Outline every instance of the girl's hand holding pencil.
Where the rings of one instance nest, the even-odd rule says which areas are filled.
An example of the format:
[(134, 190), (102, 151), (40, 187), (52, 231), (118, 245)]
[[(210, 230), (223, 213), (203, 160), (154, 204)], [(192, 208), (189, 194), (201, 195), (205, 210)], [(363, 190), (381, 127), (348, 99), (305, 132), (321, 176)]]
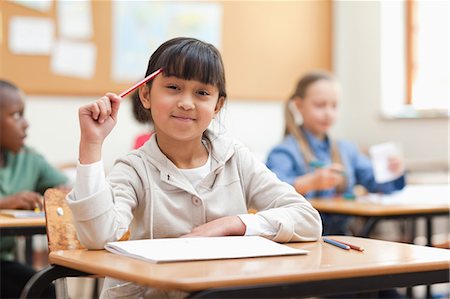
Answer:
[(136, 89), (154, 78), (162, 72), (162, 68), (160, 68), (118, 95), (113, 93), (107, 93), (102, 97), (93, 103), (82, 106), (79, 110), (79, 120), (81, 133), (79, 155), (79, 160), (81, 164), (90, 164), (99, 161), (101, 158), (101, 150), (104, 139), (108, 136), (116, 124), (118, 112), (120, 107), (120, 103), (123, 97), (124, 97)]
[(79, 110), (79, 118), (81, 134), (80, 141), (80, 147), (79, 160), (81, 164), (90, 164), (101, 160), (101, 151), (103, 142), (112, 130), (117, 122), (117, 116), (120, 105), (121, 97), (113, 93), (108, 93), (93, 103), (82, 106)]
[(119, 110), (121, 98), (117, 95), (113, 93), (107, 93), (106, 95), (100, 98), (93, 103), (83, 106), (79, 110), (79, 116), (81, 132), (81, 139), (86, 142), (91, 143), (101, 143), (112, 130), (117, 122), (117, 115)]

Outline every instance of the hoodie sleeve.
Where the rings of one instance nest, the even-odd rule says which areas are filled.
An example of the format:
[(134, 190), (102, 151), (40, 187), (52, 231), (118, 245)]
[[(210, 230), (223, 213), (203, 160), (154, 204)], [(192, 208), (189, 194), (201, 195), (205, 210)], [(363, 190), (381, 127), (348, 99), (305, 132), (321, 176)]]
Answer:
[(79, 175), (84, 171), (86, 174), (86, 169), (77, 172), (77, 180), (94, 181), (100, 182), (95, 188), (89, 188), (90, 192), (78, 190), (82, 182), (77, 182), (76, 186), (66, 197), (67, 202), (72, 212), (74, 222), (80, 242), (88, 249), (102, 249), (107, 242), (119, 240), (127, 231), (133, 217), (132, 212), (136, 207), (138, 203), (137, 198), (143, 197), (139, 190), (143, 190), (141, 180), (135, 169), (129, 164), (125, 158), (116, 162), (107, 179), (105, 181), (103, 171), (99, 171), (89, 172), (89, 176), (83, 176)]
[(320, 216), (317, 210), (313, 208), (311, 204), (290, 185), (279, 180), (263, 163), (259, 161), (250, 153), (248, 149), (242, 146), (237, 146), (236, 150), (237, 158), (241, 166), (240, 170), (246, 195), (248, 207), (257, 210), (257, 214), (269, 222), (276, 231), (275, 235), (264, 236), (276, 241), (281, 242), (314, 241), (321, 237), (322, 229), (322, 225)]

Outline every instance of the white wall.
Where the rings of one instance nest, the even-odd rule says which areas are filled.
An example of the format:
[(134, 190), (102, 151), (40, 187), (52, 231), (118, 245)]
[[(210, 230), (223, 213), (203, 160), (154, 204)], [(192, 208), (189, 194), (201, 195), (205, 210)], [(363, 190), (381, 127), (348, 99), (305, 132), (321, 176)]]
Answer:
[[(96, 99), (87, 97), (77, 98), (47, 96), (43, 97), (30, 97), (27, 100), (25, 113), (30, 125), (28, 132), (27, 144), (31, 145), (46, 156), (49, 161), (57, 165), (76, 162), (78, 155), (79, 130), (77, 113), (79, 107)], [(265, 102), (232, 100), (227, 103), (226, 108), (222, 113), (219, 120), (231, 134), (248, 146), (260, 159), (264, 160), (269, 150), (281, 140), (284, 128), (283, 111), (283, 104), (279, 101), (269, 101)], [(105, 168), (110, 169), (115, 159), (125, 154), (130, 150), (137, 135), (146, 131), (147, 127), (136, 122), (132, 116), (130, 101), (124, 101), (120, 109), (118, 124), (106, 140), (103, 150)]]
[(334, 70), (342, 85), (343, 95), (343, 100), (341, 104), (340, 119), (335, 129), (336, 136), (354, 141), (364, 147), (385, 141), (395, 141), (401, 144), (406, 158), (409, 162), (422, 161), (445, 161), (448, 166), (449, 156), (449, 119), (405, 119), (391, 120), (383, 119), (381, 115), (382, 78), (383, 74), (381, 50), (381, 1), (334, 1)]
[[(408, 161), (449, 161), (449, 119), (386, 120), (381, 117), (381, 63), (380, 36), (381, 32), (380, 19), (380, 3), (375, 1), (362, 2), (336, 1), (334, 12), (334, 64), (335, 72), (342, 85), (343, 95), (339, 120), (333, 132), (336, 137), (348, 139), (364, 147), (385, 141), (396, 141), (401, 145)], [(76, 161), (79, 135), (77, 112), (78, 106), (96, 98), (38, 97), (28, 97), (26, 115), (30, 123), (28, 143), (44, 154), (52, 163), (59, 164)], [(282, 101), (242, 101), (238, 99), (230, 99), (227, 107), (220, 119), (226, 126), (230, 132), (245, 144), (263, 161), (271, 147), (281, 140), (284, 126)], [(119, 116), (119, 123), (104, 145), (104, 158), (106, 167), (110, 168), (114, 159), (128, 152), (136, 135), (145, 131), (146, 127), (136, 123), (132, 117), (129, 103), (125, 102)]]

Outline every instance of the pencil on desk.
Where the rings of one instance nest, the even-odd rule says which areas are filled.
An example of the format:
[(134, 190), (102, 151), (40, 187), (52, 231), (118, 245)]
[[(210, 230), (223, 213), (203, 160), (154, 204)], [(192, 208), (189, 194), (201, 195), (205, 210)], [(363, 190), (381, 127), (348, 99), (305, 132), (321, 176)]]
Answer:
[(329, 239), (334, 241), (348, 246), (352, 249), (359, 251), (362, 251), (360, 252), (364, 251), (364, 248), (363, 248), (359, 246), (354, 245), (341, 241), (336, 241), (338, 240)]
[(334, 240), (326, 238), (323, 238), (323, 241), (330, 244), (346, 250), (350, 250), (350, 246), (344, 244)]

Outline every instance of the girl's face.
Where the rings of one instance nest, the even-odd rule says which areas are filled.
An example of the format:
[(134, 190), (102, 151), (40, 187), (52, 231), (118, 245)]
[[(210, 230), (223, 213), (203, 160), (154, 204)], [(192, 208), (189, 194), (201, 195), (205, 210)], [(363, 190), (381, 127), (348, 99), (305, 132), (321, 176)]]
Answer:
[(310, 131), (316, 136), (320, 138), (324, 137), (334, 123), (337, 115), (337, 111), (339, 96), (339, 92), (337, 84), (330, 80), (323, 79), (314, 82), (307, 87), (304, 99), (296, 99), (295, 103), (303, 118), (303, 126)]
[(24, 141), (26, 137), (26, 131), (29, 125), (24, 116), (24, 103), (21, 92), (9, 88), (0, 89), (0, 97), (2, 97), (0, 104), (0, 144), (1, 148), (6, 149), (15, 153), (18, 153), (24, 144)]
[(186, 80), (171, 76), (167, 77), (159, 74), (153, 81), (150, 93), (147, 97), (148, 101), (144, 100), (143, 104), (146, 109), (151, 109), (154, 126), (159, 138), (166, 136), (175, 140), (184, 141), (199, 139), (207, 128), (212, 120), (222, 107), (224, 102), (223, 98), (219, 99), (219, 93), (217, 87), (194, 80)]

